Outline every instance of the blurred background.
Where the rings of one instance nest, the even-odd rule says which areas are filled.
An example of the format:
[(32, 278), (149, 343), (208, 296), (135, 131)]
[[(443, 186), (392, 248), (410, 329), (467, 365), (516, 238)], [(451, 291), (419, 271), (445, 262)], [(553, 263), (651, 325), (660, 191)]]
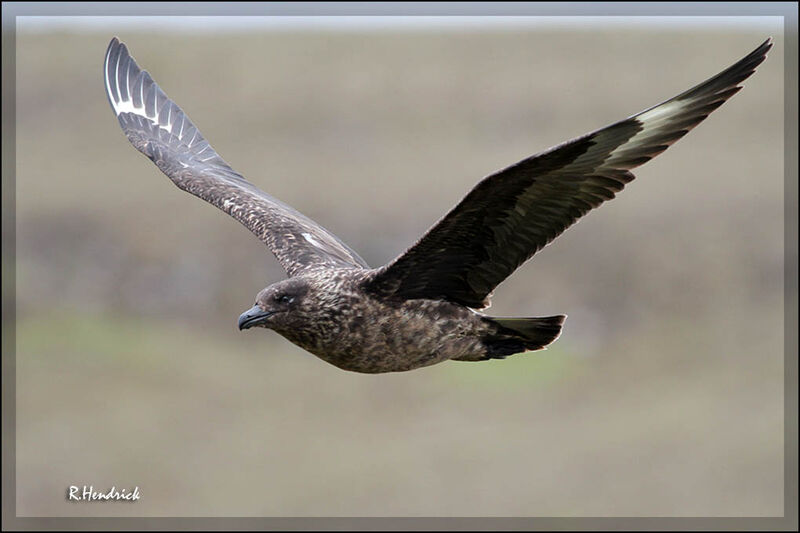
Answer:
[[(320, 28), (269, 27), (207, 31), (117, 24), (69, 27), (22, 20), (17, 32), (17, 390), (17, 514), (25, 516), (763, 516), (783, 513), (783, 43), (779, 19), (753, 19), (753, 24), (577, 24), (475, 27), (439, 26)], [(285, 275), (259, 241), (230, 217), (178, 189), (128, 143), (108, 105), (102, 80), (103, 52), (116, 34), (229, 163), (255, 184), (331, 229), (376, 267), (405, 250), (484, 176), (524, 157), (643, 110), (718, 73), (773, 35), (776, 47), (742, 91), (668, 152), (637, 170), (637, 179), (616, 199), (583, 219), (496, 289), (491, 315), (569, 315), (562, 337), (547, 350), (479, 364), (451, 362), (402, 374), (361, 375), (340, 371), (266, 330), (237, 332), (236, 319), (260, 289)], [(135, 504), (75, 505), (64, 499), (69, 484), (139, 489), (143, 498)]]

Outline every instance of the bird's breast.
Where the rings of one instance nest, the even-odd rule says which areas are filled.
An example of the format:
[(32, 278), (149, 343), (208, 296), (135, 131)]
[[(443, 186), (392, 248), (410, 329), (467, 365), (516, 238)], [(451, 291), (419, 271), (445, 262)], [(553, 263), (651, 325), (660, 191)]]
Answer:
[(403, 371), (430, 365), (482, 349), (479, 337), (484, 324), (476, 314), (462, 306), (434, 300), (409, 300), (401, 302), (387, 302), (366, 297), (353, 299), (332, 309), (320, 309), (306, 327), (279, 332), (291, 341), (328, 362), (346, 370), (370, 373)]

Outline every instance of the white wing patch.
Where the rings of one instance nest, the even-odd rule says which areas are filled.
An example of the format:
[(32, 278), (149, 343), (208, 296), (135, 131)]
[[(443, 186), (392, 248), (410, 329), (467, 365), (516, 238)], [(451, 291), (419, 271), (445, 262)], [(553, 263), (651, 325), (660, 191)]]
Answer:
[(307, 242), (318, 248), (323, 248), (323, 245), (316, 240), (311, 234), (303, 232), (302, 235)]
[(675, 118), (687, 106), (687, 102), (679, 100), (675, 100), (666, 102), (633, 117), (642, 125), (642, 129), (627, 141), (610, 153), (605, 163), (613, 167), (620, 159), (625, 158), (639, 150), (641, 146), (648, 144), (652, 138), (664, 132), (666, 123)]
[(664, 118), (668, 118), (674, 115), (680, 108), (684, 107), (684, 102), (677, 100), (673, 100), (673, 101), (665, 103), (638, 115), (637, 119), (645, 125), (645, 131), (647, 126)]
[(674, 119), (688, 106), (688, 102), (678, 100), (674, 100), (662, 104), (640, 114), (635, 118), (643, 125), (643, 129), (635, 135), (631, 140), (635, 145), (642, 144), (650, 137), (652, 133), (658, 133), (662, 131), (666, 122)]

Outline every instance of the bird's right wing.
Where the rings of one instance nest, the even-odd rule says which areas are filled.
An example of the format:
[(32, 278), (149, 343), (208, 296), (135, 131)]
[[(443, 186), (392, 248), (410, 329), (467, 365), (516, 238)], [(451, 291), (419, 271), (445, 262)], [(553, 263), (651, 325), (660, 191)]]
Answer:
[(123, 43), (113, 37), (106, 52), (104, 70), (107, 96), (123, 130), (132, 144), (155, 163), (179, 188), (207, 201), (239, 221), (267, 245), (290, 276), (318, 268), (368, 268), (367, 264), (351, 249), (334, 235), (307, 217), (257, 188), (229, 166), (214, 150), (180, 108), (167, 97), (146, 71), (140, 69)]
[(630, 170), (658, 155), (692, 129), (741, 88), (738, 84), (751, 75), (772, 46), (769, 39), (751, 53), (726, 70), (684, 93), (631, 117), (523, 160), (482, 180), (463, 200), (406, 252), (376, 272), (367, 288), (382, 295), (408, 299), (420, 298), (445, 299), (475, 308), (484, 308), (493, 289), (523, 263), (592, 209), (612, 198), (634, 177)]

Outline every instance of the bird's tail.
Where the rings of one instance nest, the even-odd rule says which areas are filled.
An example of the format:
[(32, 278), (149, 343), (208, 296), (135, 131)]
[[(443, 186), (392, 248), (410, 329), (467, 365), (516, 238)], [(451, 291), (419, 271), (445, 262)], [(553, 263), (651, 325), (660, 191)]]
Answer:
[(504, 318), (500, 317), (486, 317), (487, 321), (494, 326), (493, 331), (483, 338), (483, 342), (487, 350), (484, 359), (502, 358), (520, 352), (543, 349), (559, 337), (566, 315), (554, 315), (556, 316), (523, 318), (513, 317)]

